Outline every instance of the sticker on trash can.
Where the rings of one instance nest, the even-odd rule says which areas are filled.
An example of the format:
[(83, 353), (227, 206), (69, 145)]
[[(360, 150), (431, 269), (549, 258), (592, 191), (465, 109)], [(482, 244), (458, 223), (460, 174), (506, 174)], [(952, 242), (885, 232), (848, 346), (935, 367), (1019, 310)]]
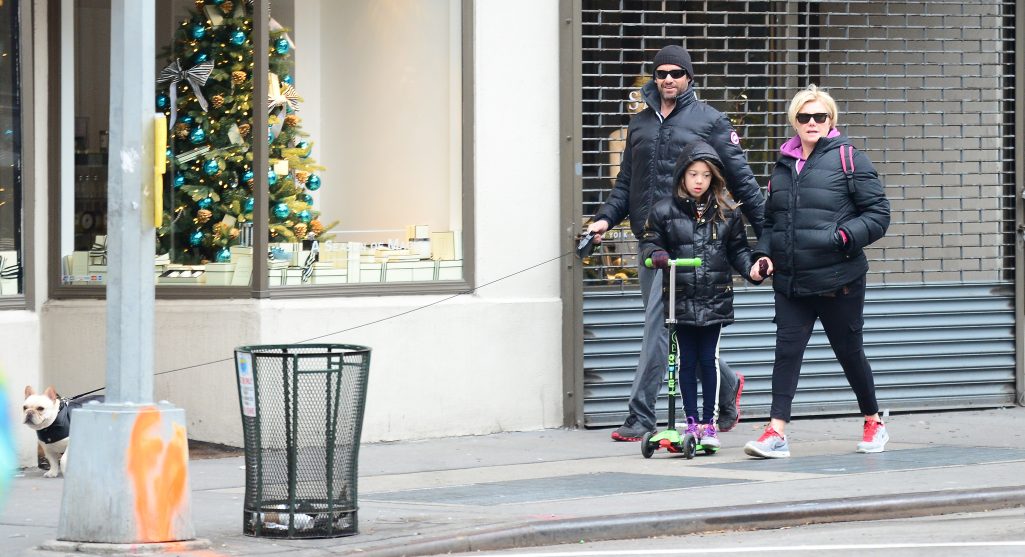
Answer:
[(243, 416), (256, 417), (256, 404), (254, 382), (251, 359), (250, 354), (238, 354), (237, 361), (238, 379), (239, 383), (242, 412)]

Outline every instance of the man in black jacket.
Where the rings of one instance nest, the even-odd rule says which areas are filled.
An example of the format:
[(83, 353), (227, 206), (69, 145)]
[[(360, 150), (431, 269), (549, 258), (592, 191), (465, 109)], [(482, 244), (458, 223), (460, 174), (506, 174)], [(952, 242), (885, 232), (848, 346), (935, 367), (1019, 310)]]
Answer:
[[(740, 146), (740, 139), (723, 113), (698, 100), (691, 84), (694, 73), (689, 53), (682, 46), (670, 45), (660, 50), (654, 58), (654, 78), (642, 87), (642, 95), (647, 108), (631, 118), (619, 173), (608, 199), (598, 211), (587, 231), (596, 233), (599, 243), (602, 234), (629, 216), (632, 231), (639, 239), (649, 212), (657, 200), (670, 195), (674, 187), (673, 176), (675, 162), (684, 147), (695, 140), (702, 140), (713, 146), (723, 162), (727, 186), (757, 235), (761, 234), (764, 210), (764, 198)], [(646, 268), (639, 261), (639, 278), (645, 310), (645, 324), (639, 364), (633, 382), (629, 404), (629, 414), (622, 427), (611, 434), (616, 441), (637, 441), (656, 426), (655, 401), (664, 376), (668, 353), (668, 335), (664, 323), (660, 271)], [(738, 405), (743, 385), (743, 376), (735, 373), (720, 359), (721, 378), (719, 430), (730, 431), (739, 417)]]

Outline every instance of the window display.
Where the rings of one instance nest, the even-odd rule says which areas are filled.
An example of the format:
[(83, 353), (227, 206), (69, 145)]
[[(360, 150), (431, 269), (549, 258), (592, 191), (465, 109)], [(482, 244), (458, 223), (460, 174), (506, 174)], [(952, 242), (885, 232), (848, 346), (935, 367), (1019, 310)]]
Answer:
[(19, 35), (18, 12), (19, 1), (0, 2), (0, 94), (0, 296), (16, 295), (23, 292), (22, 240), (21, 203), (22, 196), (21, 169), (21, 106), (19, 64), (20, 59), (18, 47)]
[[(158, 29), (173, 27), (173, 34), (157, 34), (169, 47), (158, 60), (154, 105), (168, 117), (168, 163), (154, 265), (156, 285), (250, 286), (255, 257), (264, 257), (270, 286), (315, 286), (462, 280), (462, 53), (460, 0), (414, 0), (399, 10), (371, 0), (271, 2), (268, 69), (254, 68), (252, 3), (238, 2), (167, 0), (158, 11)], [(96, 127), (106, 128), (107, 108), (76, 93), (74, 101), (76, 160), (74, 239), (62, 245), (65, 284), (105, 284), (106, 153)], [(90, 25), (110, 17), (94, 3), (75, 0), (75, 90), (96, 91), (106, 102), (108, 54)], [(252, 144), (265, 136), (269, 145), (268, 168), (255, 168)], [(254, 219), (268, 219), (267, 242), (254, 242)], [(267, 110), (267, 132), (253, 130), (253, 110)], [(268, 99), (254, 99), (255, 79), (267, 79)], [(258, 206), (257, 188), (265, 175), (269, 194), (266, 206)], [(255, 254), (256, 243), (265, 243), (267, 253)]]

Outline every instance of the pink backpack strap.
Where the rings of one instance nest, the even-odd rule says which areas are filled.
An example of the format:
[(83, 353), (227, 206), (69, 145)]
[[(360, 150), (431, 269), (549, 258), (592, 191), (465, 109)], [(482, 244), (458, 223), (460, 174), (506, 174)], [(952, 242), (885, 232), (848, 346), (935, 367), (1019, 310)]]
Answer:
[[(853, 196), (855, 192), (854, 175), (855, 168), (854, 163), (854, 149), (852, 145), (841, 145), (840, 150), (840, 157), (843, 171), (846, 176), (849, 194)], [(846, 151), (846, 158), (845, 155), (845, 149)], [(848, 164), (850, 168), (848, 170)]]

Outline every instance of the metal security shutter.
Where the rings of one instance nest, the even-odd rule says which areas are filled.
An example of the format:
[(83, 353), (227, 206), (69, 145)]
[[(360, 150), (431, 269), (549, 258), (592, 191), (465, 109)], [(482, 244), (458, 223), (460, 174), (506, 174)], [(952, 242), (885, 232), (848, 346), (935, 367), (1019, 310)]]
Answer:
[[(866, 350), (875, 373), (881, 405), (893, 411), (1013, 404), (1015, 398), (1014, 231), (1015, 224), (1014, 111), (1015, 2), (987, 0), (972, 3), (938, 0), (927, 2), (879, 1), (817, 2), (621, 0), (582, 0), (581, 24), (583, 216), (592, 216), (612, 189), (618, 132), (629, 123), (630, 93), (649, 76), (651, 58), (665, 44), (684, 44), (694, 60), (698, 97), (729, 115), (741, 138), (756, 176), (763, 187), (780, 143), (793, 134), (785, 115), (791, 95), (811, 82), (830, 91), (839, 102), (840, 126), (872, 160), (884, 181), (893, 211), (888, 236), (867, 250), (871, 263), (865, 330)], [(605, 247), (586, 263), (584, 278), (584, 423), (589, 426), (618, 425), (623, 419), (639, 348), (643, 320), (634, 269), (636, 245), (625, 224)], [(737, 323), (725, 329), (722, 357), (749, 378), (743, 407), (747, 417), (767, 416), (774, 342), (771, 288), (737, 286)], [(807, 350), (794, 415), (856, 412), (854, 397), (821, 332), (816, 332)]]

